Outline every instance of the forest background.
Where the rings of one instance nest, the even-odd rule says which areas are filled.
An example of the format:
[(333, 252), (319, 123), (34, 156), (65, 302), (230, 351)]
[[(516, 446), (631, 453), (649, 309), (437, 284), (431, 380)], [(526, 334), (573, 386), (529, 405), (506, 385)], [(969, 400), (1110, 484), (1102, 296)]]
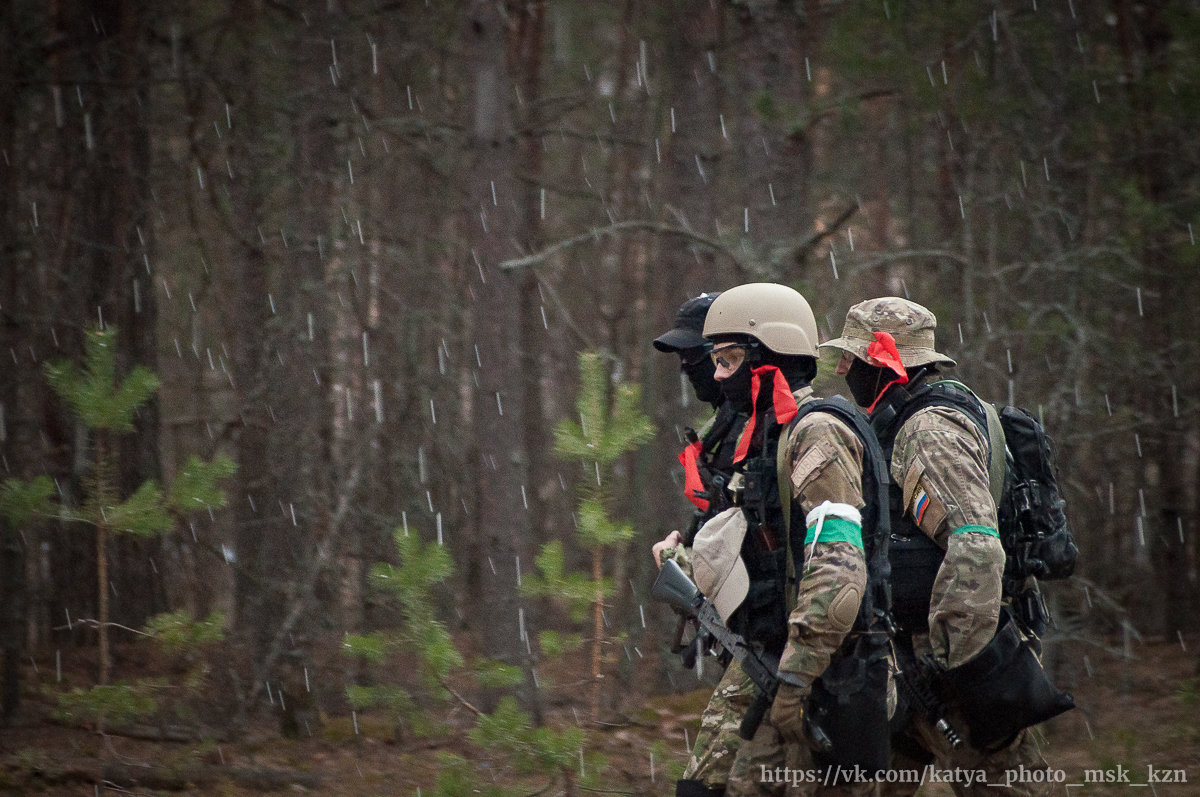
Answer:
[[(370, 712), (352, 690), (407, 681), (409, 660), (345, 655), (346, 641), (411, 626), (419, 596), (461, 652), (523, 671), (516, 692), (533, 728), (570, 708), (611, 716), (631, 699), (682, 691), (688, 677), (666, 652), (675, 620), (648, 600), (652, 543), (689, 518), (676, 459), (685, 428), (705, 419), (673, 359), (650, 347), (685, 298), (749, 281), (782, 281), (810, 299), (823, 337), (836, 335), (849, 305), (877, 295), (906, 295), (938, 314), (938, 343), (981, 396), (1035, 410), (1054, 436), (1081, 563), (1074, 578), (1048, 590), (1060, 624), (1051, 642), (1131, 658), (1138, 643), (1162, 642), (1194, 662), (1200, 646), (1200, 366), (1200, 246), (1200, 3), (1187, 0), (995, 0), (930, 3), (895, 0), (412, 1), (10, 2), (0, 10), (0, 450), (4, 480), (52, 479), (58, 506), (87, 504), (99, 439), (47, 380), (46, 362), (84, 363), (86, 332), (115, 327), (115, 376), (146, 368), (162, 381), (111, 454), (118, 493), (177, 482), (191, 455), (234, 462), (218, 500), (153, 535), (116, 534), (98, 550), (94, 531), (44, 514), (0, 517), (0, 600), (4, 717), (11, 726), (33, 723), (55, 689), (100, 683), (96, 626), (106, 592), (116, 677), (146, 662), (135, 631), (163, 614), (220, 624), (219, 654), (192, 637), (190, 657), (207, 660), (205, 734), (231, 739), (268, 717), (286, 731)], [(658, 434), (603, 462), (557, 455), (554, 432), (587, 393), (578, 354), (598, 352), (610, 393), (629, 396)], [(375, 563), (402, 564), (397, 529), (445, 552), (443, 579), (399, 609), (370, 587)], [(538, 683), (538, 666), (564, 656), (547, 630), (601, 642), (582, 682)], [(434, 693), (486, 716), (505, 690), (484, 678), (455, 687), (445, 680), (412, 698), (425, 711)], [(632, 531), (587, 538), (580, 494), (599, 484), (596, 506)], [(550, 597), (555, 584), (586, 602), (599, 584), (608, 590), (594, 624)], [(826, 372), (821, 392), (845, 392)]]

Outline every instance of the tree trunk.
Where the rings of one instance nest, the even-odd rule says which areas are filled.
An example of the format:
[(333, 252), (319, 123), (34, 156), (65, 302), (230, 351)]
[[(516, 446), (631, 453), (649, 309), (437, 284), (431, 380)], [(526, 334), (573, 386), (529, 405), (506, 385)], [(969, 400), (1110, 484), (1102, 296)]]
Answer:
[(234, 234), (228, 263), (222, 271), (220, 296), (227, 311), (228, 326), (224, 331), (230, 344), (238, 426), (235, 442), (238, 486), (233, 492), (235, 569), (234, 592), (234, 632), (248, 685), (240, 698), (238, 723), (246, 720), (270, 674), (265, 667), (275, 635), (285, 620), (285, 590), (293, 570), (295, 549), (286, 532), (290, 521), (286, 495), (282, 494), (271, 466), (274, 456), (273, 433), (278, 416), (271, 404), (282, 389), (271, 383), (278, 363), (275, 312), (272, 278), (275, 267), (258, 221), (269, 217), (272, 173), (263, 157), (275, 132), (265, 99), (273, 93), (270, 68), (255, 56), (256, 43), (270, 36), (260, 4), (230, 3), (230, 14), (237, 19), (238, 55), (235, 64), (238, 95), (229, 98), (231, 109), (237, 112), (236, 122), (227, 134), (233, 176), (229, 188)]
[[(518, 556), (529, 567), (524, 540), (528, 539), (529, 518), (522, 499), (522, 486), (527, 483), (528, 454), (523, 448), (520, 340), (512, 333), (520, 328), (520, 294), (514, 279), (498, 271), (496, 264), (512, 254), (508, 241), (517, 235), (514, 130), (508, 99), (514, 95), (507, 67), (506, 30), (499, 2), (476, 0), (469, 5), (465, 38), (467, 63), (472, 82), (469, 152), (468, 202), (463, 222), (470, 251), (465, 266), (477, 257), (482, 273), (481, 282), (472, 286), (471, 327), (478, 353), (478, 386), (473, 403), (472, 432), (473, 540), (468, 567), (470, 604), (478, 614), (472, 619), (484, 654), (517, 665), (522, 659), (523, 645), (518, 620)], [(488, 709), (494, 707), (495, 696), (484, 702)]]
[[(1196, 590), (1182, 530), (1186, 473), (1185, 451), (1186, 429), (1164, 387), (1169, 384), (1176, 394), (1195, 395), (1194, 369), (1181, 369), (1169, 353), (1177, 340), (1193, 339), (1196, 323), (1191, 302), (1178, 300), (1195, 291), (1196, 279), (1181, 281), (1169, 244), (1160, 229), (1139, 218), (1137, 232), (1142, 243), (1140, 253), (1149, 289), (1147, 301), (1162, 301), (1161, 307), (1152, 306), (1146, 315), (1150, 378), (1137, 381), (1138, 402), (1151, 425), (1144, 434), (1149, 466), (1142, 468), (1150, 507), (1138, 506), (1152, 565), (1163, 591), (1159, 621), (1167, 639), (1196, 627)], [(1167, 2), (1141, 3), (1135, 11), (1126, 0), (1118, 0), (1114, 6), (1125, 60), (1126, 84), (1133, 112), (1134, 176), (1144, 198), (1165, 212), (1178, 200), (1182, 188), (1176, 162), (1171, 153), (1182, 151), (1178, 130), (1158, 122), (1165, 99), (1158, 93), (1171, 81), (1173, 34), (1165, 17)]]
[(597, 546), (592, 552), (592, 581), (596, 588), (597, 593), (592, 605), (593, 621), (593, 638), (591, 663), (590, 716), (593, 722), (599, 721), (602, 690), (604, 674), (603, 669), (605, 639), (604, 616), (604, 595), (600, 588), (603, 578), (603, 547)]
[[(0, 721), (10, 720), (19, 708), (21, 663), (25, 646), (25, 626), (28, 614), (27, 587), (25, 576), (25, 550), (19, 529), (13, 527), (0, 515), (0, 669)], [(24, 246), (23, 236), (16, 236), (16, 221), (12, 214), (12, 199), (19, 188), (16, 169), (0, 169), (0, 238), (0, 262), (4, 262), (3, 293), (7, 298), (0, 307), (0, 350), (15, 350), (21, 335), (21, 320), (18, 316), (19, 285), (31, 278), (17, 254)], [(17, 415), (27, 408), (18, 406), (17, 378), (0, 379), (0, 454), (22, 473), (21, 447), (9, 444)], [(0, 83), (12, 86), (18, 85), (18, 55), (21, 51), (14, 4), (8, 2), (0, 11), (0, 29), (3, 41), (0, 45)], [(0, 152), (13, 152), (17, 99), (12, 96), (0, 102)]]

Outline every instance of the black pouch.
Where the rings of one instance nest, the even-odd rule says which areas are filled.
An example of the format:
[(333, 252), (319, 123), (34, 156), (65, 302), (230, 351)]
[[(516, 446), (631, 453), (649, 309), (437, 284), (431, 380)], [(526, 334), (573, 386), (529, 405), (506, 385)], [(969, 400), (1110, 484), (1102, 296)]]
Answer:
[(815, 761), (819, 767), (859, 768), (869, 776), (890, 766), (890, 743), (887, 692), (889, 666), (886, 646), (873, 643), (866, 637), (860, 637), (853, 641), (850, 654), (836, 653), (824, 673), (815, 681), (805, 709), (805, 728), (810, 740)]
[(1002, 607), (998, 631), (985, 648), (968, 662), (944, 672), (942, 678), (943, 697), (947, 704), (961, 713), (971, 746), (984, 751), (1005, 745), (1022, 729), (1045, 721), (1075, 707), (1073, 697), (1057, 689), (1051, 682), (1034, 648), (1034, 641), (1024, 633), (1008, 607)]
[(728, 627), (748, 640), (760, 644), (764, 650), (778, 655), (786, 645), (788, 630), (785, 594), (786, 584), (786, 552), (781, 550), (771, 552), (743, 553), (742, 558), (751, 580), (746, 597), (741, 605), (729, 618)]
[(743, 505), (759, 513), (759, 517), (765, 519), (768, 508), (779, 506), (778, 478), (774, 459), (760, 456), (746, 462), (743, 473), (744, 485), (742, 500)]
[(922, 532), (910, 536), (892, 534), (888, 548), (888, 559), (891, 571), (892, 615), (899, 627), (910, 632), (928, 631), (928, 618), (932, 588), (946, 552)]

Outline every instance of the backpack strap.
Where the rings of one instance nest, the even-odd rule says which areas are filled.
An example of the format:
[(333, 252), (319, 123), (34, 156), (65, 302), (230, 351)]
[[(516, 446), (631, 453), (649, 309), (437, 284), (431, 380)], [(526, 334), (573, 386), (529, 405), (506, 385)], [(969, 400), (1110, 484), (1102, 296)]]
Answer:
[(997, 409), (992, 403), (982, 400), (966, 385), (960, 381), (947, 379), (932, 384), (933, 395), (946, 395), (940, 388), (945, 387), (968, 394), (978, 405), (978, 409), (973, 412), (968, 409), (968, 405), (956, 396), (949, 404), (958, 409), (964, 410), (983, 431), (989, 442), (989, 487), (995, 506), (999, 509), (1003, 493), (1006, 469), (1006, 447), (1005, 434)]

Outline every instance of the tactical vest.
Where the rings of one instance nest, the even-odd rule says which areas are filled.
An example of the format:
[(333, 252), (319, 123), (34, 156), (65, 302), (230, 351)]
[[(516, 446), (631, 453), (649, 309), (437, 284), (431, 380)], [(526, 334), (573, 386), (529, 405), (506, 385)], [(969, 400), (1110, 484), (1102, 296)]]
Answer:
[[(891, 527), (889, 554), (892, 590), (892, 613), (898, 626), (909, 633), (928, 631), (928, 615), (933, 585), (945, 553), (907, 514), (902, 486), (891, 482), (888, 487), (888, 503)], [(895, 385), (871, 416), (871, 424), (890, 470), (896, 436), (905, 423), (919, 410), (933, 406), (948, 406), (961, 412), (973, 421), (990, 441), (1002, 435), (979, 399), (961, 383), (945, 380), (931, 384), (921, 383), (915, 387)], [(989, 446), (989, 486), (997, 507), (1003, 487), (1004, 469), (1004, 447)]]
[[(795, 600), (796, 581), (803, 572), (806, 530), (800, 505), (791, 495), (790, 474), (778, 445), (784, 433), (810, 412), (830, 412), (853, 430), (863, 447), (862, 493), (865, 505), (862, 515), (864, 554), (868, 567), (868, 582), (856, 622), (842, 648), (853, 649), (855, 638), (867, 633), (887, 641), (891, 626), (890, 567), (888, 557), (889, 530), (887, 461), (863, 414), (844, 397), (837, 397), (812, 400), (801, 405), (787, 427), (778, 424), (772, 409), (763, 414), (762, 441), (757, 454), (746, 461), (743, 472), (745, 481), (740, 500), (749, 526), (741, 554), (751, 582), (747, 599), (730, 618), (730, 628), (776, 653), (782, 651), (787, 639), (787, 615)], [(792, 517), (802, 520), (793, 525)]]
[[(747, 530), (740, 554), (750, 581), (747, 597), (728, 620), (729, 628), (777, 657), (782, 652), (787, 640), (787, 615), (790, 602), (788, 550), (793, 548), (788, 539), (780, 497), (776, 464), (780, 436), (784, 428), (777, 422), (774, 410), (769, 408), (760, 417), (761, 421), (755, 430), (757, 453), (739, 465), (743, 478), (742, 488), (735, 498), (740, 504), (747, 522)], [(803, 551), (803, 531), (798, 546)]]

